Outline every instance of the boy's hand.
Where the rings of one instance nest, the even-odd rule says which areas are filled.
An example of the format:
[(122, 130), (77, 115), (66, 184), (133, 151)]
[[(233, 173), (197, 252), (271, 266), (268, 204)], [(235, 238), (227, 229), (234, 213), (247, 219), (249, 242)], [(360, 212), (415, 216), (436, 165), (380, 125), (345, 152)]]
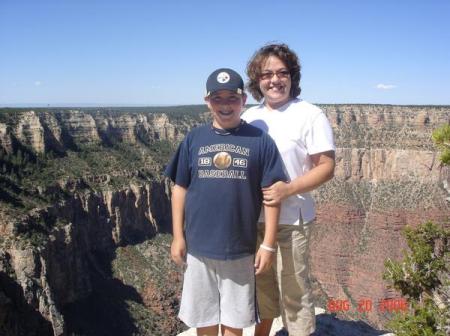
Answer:
[(261, 248), (259, 248), (256, 255), (255, 260), (255, 275), (258, 275), (265, 272), (269, 270), (273, 263), (274, 257), (275, 257), (275, 253)]
[(185, 264), (186, 256), (186, 246), (185, 239), (183, 238), (179, 238), (177, 239), (173, 239), (171, 246), (171, 257), (172, 259), (177, 265), (182, 266)]

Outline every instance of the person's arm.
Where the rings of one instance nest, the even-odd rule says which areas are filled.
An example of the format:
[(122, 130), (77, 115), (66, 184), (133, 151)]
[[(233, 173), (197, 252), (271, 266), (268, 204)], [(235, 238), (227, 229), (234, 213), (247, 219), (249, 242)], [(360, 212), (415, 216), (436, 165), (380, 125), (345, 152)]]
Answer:
[(264, 205), (265, 221), (265, 233), (264, 238), (262, 244), (258, 248), (257, 253), (255, 257), (255, 274), (257, 275), (262, 273), (268, 270), (271, 266), (273, 262), (274, 258), (276, 254), (276, 237), (279, 217), (280, 209), (280, 205), (270, 206)]
[(263, 201), (264, 205), (271, 205), (280, 204), (285, 199), (292, 195), (304, 193), (315, 189), (332, 178), (334, 176), (335, 160), (335, 151), (329, 151), (310, 155), (314, 167), (304, 175), (296, 178), (288, 183), (280, 181), (275, 183), (267, 188), (263, 188)]
[(187, 189), (179, 185), (175, 184), (172, 190), (172, 196), (171, 200), (172, 206), (172, 220), (173, 238), (171, 246), (171, 257), (173, 261), (177, 264), (181, 266), (185, 263), (186, 251), (186, 244), (184, 236), (184, 216), (185, 200)]

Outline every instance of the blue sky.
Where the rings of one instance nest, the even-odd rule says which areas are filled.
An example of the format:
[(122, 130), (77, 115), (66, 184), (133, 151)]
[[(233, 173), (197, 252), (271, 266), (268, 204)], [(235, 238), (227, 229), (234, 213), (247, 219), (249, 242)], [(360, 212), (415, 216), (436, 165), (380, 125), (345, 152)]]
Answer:
[(360, 103), (450, 105), (450, 0), (366, 0), (340, 1), (310, 0), (274, 1), (232, 0), (228, 1), (166, 0), (157, 1), (117, 0), (0, 0), (0, 106), (37, 105), (165, 105), (194, 104), (203, 103), (204, 85), (208, 74), (219, 67), (232, 67), (245, 77), (246, 62), (256, 49), (270, 41), (284, 42), (297, 52), (302, 62), (302, 98), (315, 103)]

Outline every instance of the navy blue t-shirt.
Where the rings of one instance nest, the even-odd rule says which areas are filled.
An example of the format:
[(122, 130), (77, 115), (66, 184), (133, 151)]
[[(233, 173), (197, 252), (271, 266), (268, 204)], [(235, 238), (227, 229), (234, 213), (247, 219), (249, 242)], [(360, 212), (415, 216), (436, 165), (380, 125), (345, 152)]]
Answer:
[(189, 254), (216, 259), (235, 259), (253, 254), (256, 249), (256, 226), (262, 203), (262, 194), (261, 189), (278, 181), (287, 181), (280, 155), (274, 142), (267, 134), (252, 125), (242, 122), (239, 128), (224, 135), (210, 125), (203, 125), (192, 130), (183, 140), (164, 174), (177, 184), (187, 189), (185, 204), (185, 230), (187, 249)]

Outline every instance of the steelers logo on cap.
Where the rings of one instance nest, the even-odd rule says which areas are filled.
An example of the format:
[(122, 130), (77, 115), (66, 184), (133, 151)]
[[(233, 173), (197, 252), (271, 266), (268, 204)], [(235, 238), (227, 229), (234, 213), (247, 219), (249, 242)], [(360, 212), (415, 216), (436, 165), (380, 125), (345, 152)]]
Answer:
[(219, 152), (214, 156), (213, 161), (214, 165), (219, 169), (224, 169), (228, 168), (231, 164), (231, 157), (229, 153), (225, 152)]
[(230, 75), (226, 72), (220, 72), (217, 76), (217, 80), (218, 82), (223, 84), (229, 82), (230, 78)]

